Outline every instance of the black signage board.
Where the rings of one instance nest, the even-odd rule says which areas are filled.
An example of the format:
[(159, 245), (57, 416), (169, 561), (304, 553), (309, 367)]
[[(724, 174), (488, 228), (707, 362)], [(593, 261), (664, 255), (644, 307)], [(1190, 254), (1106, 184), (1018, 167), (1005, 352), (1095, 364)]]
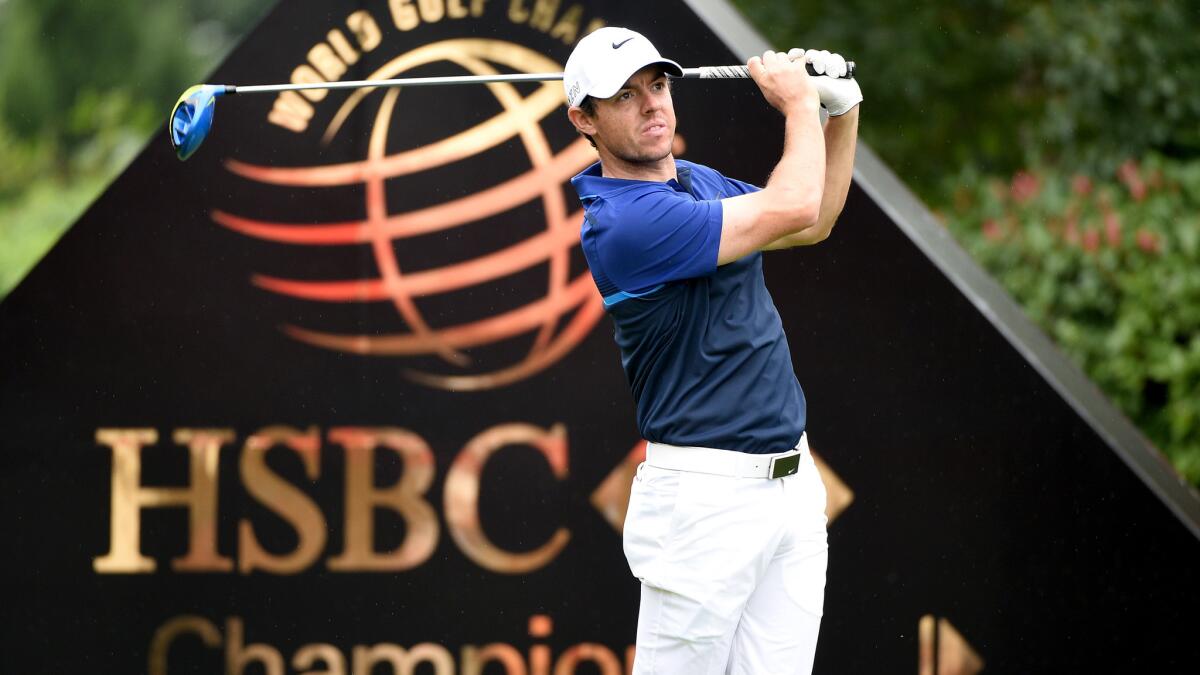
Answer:
[[(567, 180), (595, 158), (565, 119), (561, 83), (221, 98), (211, 137), (191, 161), (178, 163), (164, 136), (153, 141), (0, 307), (4, 626), (0, 671), (75, 673), (624, 673), (634, 638), (638, 589), (624, 562), (619, 531), (630, 474), (641, 449), (616, 349), (577, 245), (580, 208)], [(855, 186), (835, 235), (818, 247), (767, 254), (766, 269), (809, 403), (809, 435), (831, 489), (830, 569), (817, 672), (914, 672), (921, 616), (944, 617), (960, 637), (970, 672), (1177, 672), (1196, 660), (1189, 629), (1198, 540), (1159, 497), (866, 193)], [(278, 5), (209, 80), (232, 84), (560, 70), (576, 40), (599, 22), (639, 29), (685, 67), (741, 62), (687, 3), (460, 0), (297, 1)], [(779, 156), (783, 124), (748, 81), (676, 83), (679, 156), (761, 184)]]

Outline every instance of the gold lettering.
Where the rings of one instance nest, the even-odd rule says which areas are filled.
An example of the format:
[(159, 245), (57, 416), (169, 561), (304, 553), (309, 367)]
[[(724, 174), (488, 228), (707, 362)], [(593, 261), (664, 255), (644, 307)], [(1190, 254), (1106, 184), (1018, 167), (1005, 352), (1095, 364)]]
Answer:
[(184, 633), (196, 633), (206, 646), (213, 648), (219, 647), (221, 643), (221, 636), (217, 628), (209, 621), (201, 617), (190, 615), (183, 615), (171, 619), (158, 628), (153, 636), (149, 650), (148, 663), (148, 675), (167, 675), (168, 657), (171, 644), (178, 636)]
[(523, 0), (510, 0), (508, 15), (511, 21), (515, 23), (524, 23), (528, 21), (529, 17), (529, 11), (524, 5)]
[(455, 667), (452, 655), (443, 646), (433, 643), (421, 643), (406, 650), (394, 644), (384, 643), (369, 647), (361, 645), (353, 647), (353, 675), (371, 675), (376, 664), (383, 663), (390, 664), (395, 675), (413, 675), (417, 663), (428, 663), (432, 665), (435, 675), (454, 675)]
[(304, 465), (306, 474), (310, 480), (317, 480), (320, 472), (320, 444), (319, 431), (314, 427), (305, 432), (280, 426), (266, 428), (247, 438), (241, 458), (241, 472), (242, 482), (248, 492), (290, 524), (298, 534), (298, 543), (294, 551), (287, 555), (274, 555), (264, 550), (257, 539), (253, 524), (244, 518), (239, 524), (239, 571), (245, 574), (257, 569), (279, 574), (294, 574), (308, 567), (321, 554), (326, 542), (326, 522), (320, 509), (306, 494), (271, 470), (266, 462), (266, 455), (273, 446), (282, 445), (297, 453)]
[(326, 81), (330, 82), (337, 81), (347, 71), (347, 66), (328, 44), (322, 42), (312, 46), (307, 55), (309, 61), (319, 72)]
[[(328, 439), (345, 447), (346, 461), (345, 502), (346, 535), (344, 553), (327, 561), (329, 569), (342, 571), (359, 570), (398, 571), (416, 567), (428, 559), (436, 547), (439, 527), (435, 511), (422, 497), (431, 485), (435, 470), (434, 458), (426, 442), (414, 433), (399, 428), (361, 428), (346, 427), (330, 429)], [(406, 525), (405, 540), (396, 550), (381, 554), (374, 550), (374, 509), (388, 507), (402, 516)], [(390, 488), (380, 489), (374, 485), (375, 449), (380, 446), (394, 453), (403, 462), (403, 473), (399, 481)]]
[(178, 429), (173, 433), (173, 440), (176, 444), (188, 446), (190, 458), (190, 472), (192, 487), (187, 490), (186, 502), (189, 506), (190, 545), (187, 556), (172, 561), (172, 569), (176, 571), (232, 571), (232, 560), (219, 555), (216, 550), (217, 540), (216, 526), (217, 518), (217, 480), (219, 453), (223, 444), (233, 441), (235, 436), (234, 430)]
[(480, 17), (483, 13), (486, 0), (472, 0), (471, 9), (471, 13), (473, 17)]
[(329, 644), (315, 643), (300, 648), (293, 657), (292, 664), (297, 670), (313, 668), (315, 661), (320, 661), (325, 665), (325, 669), (318, 671), (307, 670), (299, 675), (345, 675), (346, 671), (345, 657), (337, 648)]
[(375, 49), (382, 41), (382, 33), (377, 23), (367, 10), (359, 10), (349, 15), (346, 22), (347, 27), (351, 30), (362, 51), (369, 52)]
[(502, 643), (492, 643), (480, 648), (469, 645), (463, 647), (461, 652), (460, 675), (482, 675), (487, 664), (491, 662), (499, 663), (504, 667), (506, 675), (527, 675), (526, 667), (519, 651), (510, 645)]
[(352, 65), (356, 63), (360, 57), (359, 53), (355, 50), (341, 31), (337, 29), (332, 29), (327, 34), (327, 39), (329, 43), (336, 52), (337, 55), (345, 64)]
[(267, 675), (284, 675), (284, 664), (283, 657), (277, 649), (265, 644), (254, 644), (244, 647), (244, 628), (242, 620), (237, 617), (230, 617), (226, 623), (226, 675), (242, 675), (248, 664), (252, 661), (258, 661)]
[(408, 31), (419, 25), (420, 20), (417, 12), (417, 8), (412, 5), (412, 0), (389, 0), (389, 6), (393, 19), (394, 24), (400, 31)]
[(96, 442), (111, 447), (113, 455), (111, 494), (110, 550), (106, 555), (94, 559), (93, 566), (97, 573), (147, 573), (156, 570), (156, 562), (140, 553), (140, 516), (143, 508), (186, 506), (189, 512), (189, 548), (186, 556), (172, 560), (172, 568), (177, 571), (229, 571), (233, 562), (216, 552), (217, 472), (220, 446), (234, 438), (232, 430), (176, 430), (174, 437), (175, 443), (188, 445), (190, 464), (189, 487), (141, 487), (141, 447), (157, 442), (157, 432), (152, 429), (97, 429)]
[(456, 19), (465, 17), (469, 13), (466, 7), (462, 5), (462, 0), (447, 0), (447, 13), (451, 18)]
[[(300, 65), (292, 73), (291, 78), (291, 82), (295, 84), (323, 84), (327, 82), (315, 69), (307, 65)], [(311, 89), (298, 92), (309, 100), (315, 102), (322, 100), (327, 96), (329, 90), (323, 89)]]
[[(551, 653), (549, 645), (536, 644), (530, 646), (529, 655), (529, 664), (532, 675), (550, 675)], [(540, 614), (531, 616), (528, 623), (528, 632), (531, 637), (544, 639), (550, 636), (553, 630), (553, 622), (550, 616)]]
[(421, 18), (427, 23), (435, 23), (439, 21), (443, 18), (445, 11), (445, 0), (417, 0)]
[(537, 638), (545, 638), (551, 636), (553, 629), (553, 620), (549, 615), (537, 614), (530, 617), (528, 624), (528, 631), (530, 636)]
[(301, 96), (293, 91), (282, 92), (276, 99), (267, 120), (272, 123), (298, 133), (306, 130), (309, 121), (315, 112), (313, 106)]
[(585, 36), (606, 25), (603, 19), (596, 18), (592, 20), (584, 31), (583, 35)]
[(528, 573), (549, 563), (570, 540), (570, 532), (560, 527), (547, 543), (537, 549), (524, 553), (513, 553), (500, 549), (489, 540), (481, 527), (478, 509), (479, 492), (483, 468), (490, 457), (503, 447), (520, 444), (531, 446), (541, 452), (557, 478), (564, 479), (568, 471), (568, 457), (565, 427), (559, 424), (546, 431), (532, 425), (514, 423), (497, 426), (483, 432), (470, 441), (458, 455), (447, 475), (444, 488), (445, 516), (452, 536), (464, 554), (483, 567), (498, 573), (515, 574)]
[(157, 442), (157, 432), (152, 429), (97, 429), (96, 442), (111, 447), (113, 455), (111, 485), (110, 550), (105, 556), (93, 559), (94, 570), (99, 573), (136, 572), (151, 572), (157, 567), (153, 560), (140, 554), (140, 489), (140, 447)]
[(529, 652), (529, 663), (531, 675), (550, 675), (550, 665), (552, 661), (552, 657), (549, 645), (540, 644), (542, 645), (531, 645)]
[(555, 666), (554, 675), (573, 675), (579, 663), (583, 661), (589, 661), (595, 664), (599, 668), (601, 675), (622, 675), (622, 670), (620, 662), (613, 652), (603, 645), (592, 643), (583, 643), (572, 646), (564, 652)]
[(529, 22), (531, 26), (543, 32), (548, 32), (553, 24), (560, 0), (537, 0)]
[(550, 31), (550, 37), (561, 39), (563, 43), (569, 45), (575, 42), (578, 36), (583, 13), (583, 9), (582, 5), (576, 4), (570, 7), (562, 16)]

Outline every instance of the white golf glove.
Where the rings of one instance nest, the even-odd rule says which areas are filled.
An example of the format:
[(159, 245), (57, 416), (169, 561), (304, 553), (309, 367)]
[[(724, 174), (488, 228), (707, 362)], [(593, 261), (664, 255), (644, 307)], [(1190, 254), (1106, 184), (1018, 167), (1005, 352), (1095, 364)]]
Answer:
[(822, 104), (830, 116), (838, 116), (844, 114), (861, 102), (863, 98), (860, 88), (855, 79), (841, 79), (847, 72), (846, 60), (840, 55), (823, 50), (806, 50), (792, 49), (788, 56), (793, 60), (804, 58), (818, 75), (813, 78)]

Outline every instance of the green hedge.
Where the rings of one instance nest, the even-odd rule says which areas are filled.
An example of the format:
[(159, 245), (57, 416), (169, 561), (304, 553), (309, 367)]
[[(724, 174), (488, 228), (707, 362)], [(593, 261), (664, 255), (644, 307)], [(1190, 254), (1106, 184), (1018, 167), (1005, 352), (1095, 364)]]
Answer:
[(835, 50), (857, 61), (864, 98), (861, 135), (895, 172), (928, 203), (941, 203), (941, 179), (968, 165), (1005, 176), (1038, 160), (1108, 174), (1125, 158), (1157, 151), (1173, 157), (1200, 157), (1200, 15), (1197, 0), (1107, 0), (1098, 3), (1075, 0), (931, 0), (916, 3), (893, 0), (843, 0), (834, 4), (769, 0), (733, 0), (776, 48), (802, 47)]
[(199, 79), (257, 16), (273, 4), (273, 0), (190, 0), (186, 3), (143, 0), (0, 0), (0, 300), (4, 297), (144, 144), (150, 133), (162, 140), (166, 115), (184, 86)]
[[(776, 47), (827, 48), (857, 60), (864, 97), (861, 136), (926, 203), (939, 212), (964, 244), (1008, 289), (1029, 313), (1173, 461), (1180, 472), (1200, 487), (1200, 269), (1197, 252), (1200, 176), (1200, 40), (1200, 10), (1194, 0), (1005, 0), (902, 2), (895, 0), (845, 0), (834, 4), (733, 0)], [(1147, 158), (1140, 167), (1126, 159)]]
[(1024, 307), (1026, 311), (1169, 457), (1190, 482), (1200, 485), (1200, 164), (1153, 156), (1140, 164), (1127, 160), (1112, 177), (1094, 178), (1046, 169), (1019, 172), (1008, 181), (988, 179), (967, 170), (957, 177), (952, 204), (939, 213), (950, 230)]

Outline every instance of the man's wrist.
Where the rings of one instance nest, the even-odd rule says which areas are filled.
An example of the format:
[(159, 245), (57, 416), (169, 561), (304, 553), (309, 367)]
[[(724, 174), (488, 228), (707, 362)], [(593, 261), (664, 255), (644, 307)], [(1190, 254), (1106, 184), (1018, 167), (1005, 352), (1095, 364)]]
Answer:
[(845, 124), (857, 121), (859, 114), (859, 110), (861, 103), (855, 103), (852, 107), (841, 114), (837, 115), (830, 114), (829, 119), (829, 124)]
[(805, 115), (812, 115), (817, 114), (820, 108), (820, 100), (815, 96), (810, 99), (802, 99), (791, 104), (784, 112), (785, 116), (789, 117), (794, 114)]

